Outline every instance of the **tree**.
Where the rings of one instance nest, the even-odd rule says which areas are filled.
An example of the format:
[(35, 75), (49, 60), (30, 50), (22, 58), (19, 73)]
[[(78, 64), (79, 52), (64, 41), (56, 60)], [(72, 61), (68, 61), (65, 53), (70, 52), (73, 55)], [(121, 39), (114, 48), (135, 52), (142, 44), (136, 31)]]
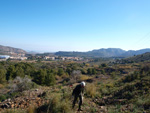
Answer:
[(47, 74), (47, 76), (45, 78), (45, 84), (48, 86), (54, 85), (56, 81), (55, 78), (54, 74), (52, 73), (51, 73)]
[(41, 69), (36, 73), (36, 77), (35, 75), (33, 81), (40, 85), (44, 85), (45, 81), (45, 77), (47, 76), (47, 73), (45, 69)]
[(6, 69), (0, 69), (0, 83), (2, 83), (6, 81)]
[(107, 64), (104, 63), (100, 65), (103, 67), (107, 67)]
[(101, 74), (105, 75), (105, 70), (103, 68), (101, 71)]
[(86, 74), (86, 70), (84, 69), (80, 69), (80, 70), (82, 74)]
[(28, 63), (29, 64), (25, 64), (25, 71), (24, 69), (25, 75), (32, 75), (35, 69), (33, 66), (34, 65), (32, 65)]
[(13, 78), (16, 78), (17, 76), (24, 77), (25, 76), (24, 69), (23, 71), (22, 67), (19, 67), (16, 71), (14, 75), (13, 74)]
[(71, 75), (72, 69), (68, 67), (67, 66), (66, 72), (70, 75)]
[(15, 67), (14, 65), (10, 65), (7, 71), (6, 78), (6, 80), (8, 80), (12, 79), (15, 73), (16, 72)]
[(87, 74), (92, 75), (92, 68), (88, 68), (87, 70)]
[(95, 68), (92, 68), (92, 74), (96, 75), (95, 74), (97, 73)]
[(111, 75), (112, 78), (115, 78), (116, 74), (116, 72), (112, 72)]
[(62, 76), (64, 74), (64, 70), (61, 68), (59, 68), (58, 71), (57, 75), (58, 74), (60, 76)]

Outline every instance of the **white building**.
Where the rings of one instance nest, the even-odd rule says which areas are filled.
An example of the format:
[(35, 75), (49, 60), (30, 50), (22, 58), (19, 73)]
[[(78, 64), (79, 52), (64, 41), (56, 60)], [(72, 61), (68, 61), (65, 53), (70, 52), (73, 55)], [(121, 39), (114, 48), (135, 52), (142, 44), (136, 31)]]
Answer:
[(0, 55), (0, 59), (7, 59), (11, 57), (7, 55)]
[(11, 60), (27, 60), (27, 57), (10, 57)]
[(44, 59), (47, 60), (55, 60), (55, 57), (45, 56)]

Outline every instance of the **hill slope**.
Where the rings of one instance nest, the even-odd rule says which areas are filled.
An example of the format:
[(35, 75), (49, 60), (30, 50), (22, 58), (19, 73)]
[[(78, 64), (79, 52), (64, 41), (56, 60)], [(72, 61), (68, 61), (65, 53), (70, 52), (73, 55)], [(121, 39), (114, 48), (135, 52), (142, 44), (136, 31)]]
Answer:
[(18, 53), (22, 54), (25, 54), (26, 52), (27, 51), (17, 48), (16, 48), (5, 46), (0, 45), (0, 54), (9, 54), (13, 52), (14, 53), (20, 54)]
[(126, 61), (131, 62), (141, 62), (150, 60), (150, 52), (149, 52), (142, 54), (138, 55), (128, 58), (125, 59)]

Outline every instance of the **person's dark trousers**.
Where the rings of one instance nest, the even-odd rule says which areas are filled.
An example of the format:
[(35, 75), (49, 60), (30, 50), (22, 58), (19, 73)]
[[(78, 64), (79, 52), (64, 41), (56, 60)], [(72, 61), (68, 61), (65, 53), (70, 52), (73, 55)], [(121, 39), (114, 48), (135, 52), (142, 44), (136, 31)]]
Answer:
[(79, 101), (80, 99), (79, 104), (79, 109), (77, 110), (81, 110), (82, 100), (82, 96), (80, 95), (75, 95), (74, 98), (73, 104), (72, 108), (74, 108), (76, 102), (79, 96)]
[(80, 102), (79, 103), (79, 109), (77, 110), (81, 110), (82, 101), (82, 97), (83, 96), (79, 95)]

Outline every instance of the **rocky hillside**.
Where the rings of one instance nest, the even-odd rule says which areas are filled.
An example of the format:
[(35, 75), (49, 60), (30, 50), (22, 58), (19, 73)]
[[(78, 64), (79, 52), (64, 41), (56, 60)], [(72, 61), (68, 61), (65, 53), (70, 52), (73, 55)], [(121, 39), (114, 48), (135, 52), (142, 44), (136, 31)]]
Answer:
[(17, 48), (16, 48), (5, 46), (0, 45), (0, 54), (7, 54), (14, 53), (21, 54), (25, 54), (26, 52), (27, 51)]

